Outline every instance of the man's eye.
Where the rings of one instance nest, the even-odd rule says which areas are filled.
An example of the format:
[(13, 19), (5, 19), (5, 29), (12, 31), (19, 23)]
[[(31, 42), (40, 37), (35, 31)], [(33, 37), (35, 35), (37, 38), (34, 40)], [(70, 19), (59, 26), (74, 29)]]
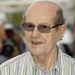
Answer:
[(44, 25), (43, 24), (43, 28), (48, 28), (48, 26)]
[(48, 28), (50, 26), (45, 25), (41, 25), (40, 28)]
[(32, 27), (35, 27), (31, 24), (26, 26), (29, 27), (31, 28)]

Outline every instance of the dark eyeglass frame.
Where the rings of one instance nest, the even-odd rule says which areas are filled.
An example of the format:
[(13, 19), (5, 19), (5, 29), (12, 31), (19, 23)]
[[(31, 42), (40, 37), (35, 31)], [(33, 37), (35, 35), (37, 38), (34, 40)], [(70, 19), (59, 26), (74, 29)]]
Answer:
[[(27, 24), (26, 26), (27, 23), (24, 22), (21, 24), (23, 29), (27, 31), (34, 31), (34, 28), (37, 27), (39, 32), (44, 33), (49, 33), (51, 29), (55, 28), (59, 26), (63, 25), (65, 24), (59, 24), (52, 26), (53, 27), (43, 24), (41, 24), (37, 26), (33, 25), (35, 24), (29, 23), (30, 24), (33, 26), (33, 30), (32, 28), (31, 30), (26, 28)], [(47, 27), (48, 30), (43, 31), (45, 30), (43, 29), (42, 31), (40, 27)]]

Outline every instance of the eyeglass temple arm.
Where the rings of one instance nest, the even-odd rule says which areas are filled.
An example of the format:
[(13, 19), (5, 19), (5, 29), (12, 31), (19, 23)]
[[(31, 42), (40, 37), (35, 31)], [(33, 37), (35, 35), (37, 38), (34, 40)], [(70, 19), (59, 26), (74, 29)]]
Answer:
[(54, 28), (65, 24), (58, 24), (53, 26), (50, 28)]

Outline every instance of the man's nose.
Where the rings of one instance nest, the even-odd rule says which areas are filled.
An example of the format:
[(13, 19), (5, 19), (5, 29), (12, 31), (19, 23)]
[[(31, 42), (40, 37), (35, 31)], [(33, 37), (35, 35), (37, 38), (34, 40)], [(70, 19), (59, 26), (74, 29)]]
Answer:
[(39, 32), (37, 27), (34, 27), (34, 30), (32, 32), (32, 37), (38, 37), (40, 32)]

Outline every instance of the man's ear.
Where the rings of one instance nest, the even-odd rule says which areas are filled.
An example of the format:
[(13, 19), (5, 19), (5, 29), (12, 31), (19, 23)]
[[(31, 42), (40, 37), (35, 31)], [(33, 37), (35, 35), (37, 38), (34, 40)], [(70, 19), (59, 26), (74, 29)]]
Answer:
[(58, 37), (59, 35), (58, 40), (60, 40), (64, 33), (66, 29), (66, 25), (61, 25), (59, 28)]
[(60, 28), (60, 34), (63, 35), (66, 29), (66, 25), (64, 24), (65, 25), (61, 25)]

